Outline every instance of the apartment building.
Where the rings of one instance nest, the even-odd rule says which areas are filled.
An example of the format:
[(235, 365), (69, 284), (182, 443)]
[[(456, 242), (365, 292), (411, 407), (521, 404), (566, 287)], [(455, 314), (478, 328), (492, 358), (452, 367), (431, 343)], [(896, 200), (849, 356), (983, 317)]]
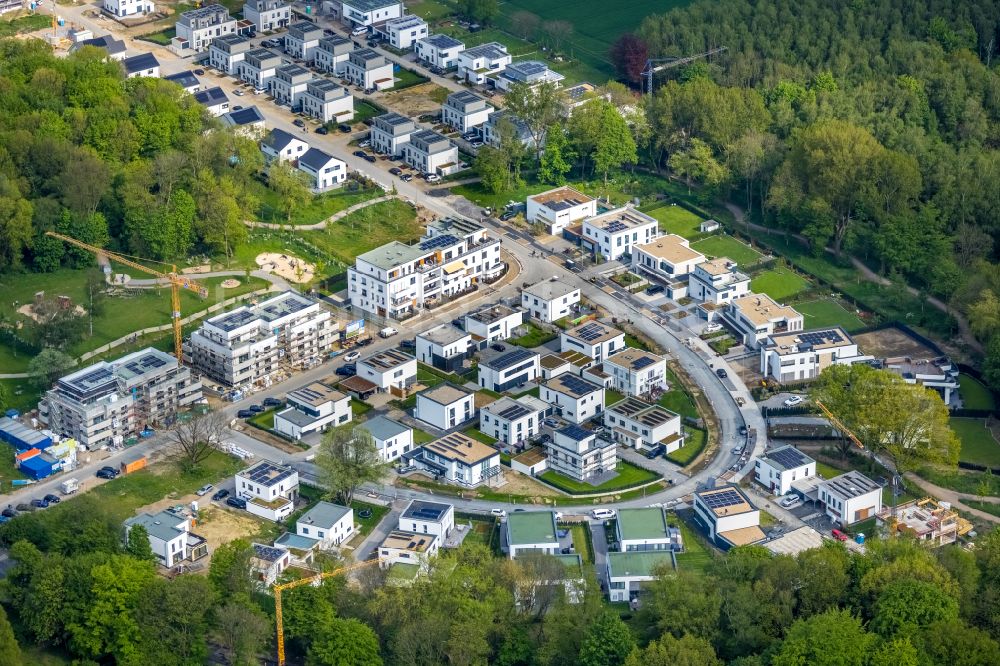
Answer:
[(477, 336), (483, 341), (479, 344), (488, 344), (510, 338), (513, 334), (515, 329), (523, 324), (524, 312), (520, 310), (516, 310), (502, 304), (485, 307), (465, 315), (464, 322), (464, 329), (472, 336)]
[(346, 37), (335, 35), (326, 37), (320, 40), (313, 55), (314, 59), (313, 65), (315, 69), (327, 73), (342, 75), (345, 69), (350, 54), (354, 49), (353, 41)]
[(247, 0), (243, 6), (243, 17), (254, 24), (257, 33), (276, 31), (289, 25), (291, 16), (291, 4), (281, 0)]
[(555, 431), (552, 439), (545, 444), (548, 468), (577, 480), (582, 481), (616, 470), (617, 462), (617, 443), (599, 436), (596, 432), (574, 424)]
[(611, 387), (629, 396), (636, 396), (649, 394), (654, 390), (666, 388), (666, 358), (637, 348), (626, 348), (607, 357), (604, 362), (603, 371), (611, 377)]
[(253, 48), (251, 41), (245, 37), (237, 34), (228, 34), (212, 39), (209, 48), (209, 65), (213, 68), (231, 76), (235, 76), (237, 72), (239, 63), (243, 61), (245, 53)]
[(760, 373), (766, 377), (770, 377), (782, 383), (804, 381), (817, 378), (824, 369), (832, 365), (848, 365), (860, 362), (870, 361), (874, 357), (862, 355), (859, 351), (858, 346), (840, 326), (834, 328), (806, 331), (787, 332), (770, 336), (762, 342), (760, 349)]
[(409, 142), (411, 135), (417, 131), (416, 124), (410, 119), (395, 112), (391, 112), (373, 118), (370, 133), (370, 140), (373, 151), (393, 157), (402, 155), (404, 145)]
[(756, 350), (770, 336), (803, 330), (803, 316), (792, 307), (779, 304), (766, 294), (752, 294), (732, 300), (723, 312), (725, 318), (736, 331), (746, 346)]
[(472, 336), (468, 333), (449, 323), (439, 325), (417, 335), (415, 341), (415, 350), (417, 359), (421, 362), (447, 372), (453, 372), (463, 367), (464, 361), (472, 354)]
[(394, 86), (393, 65), (380, 54), (369, 48), (365, 48), (350, 52), (344, 67), (343, 76), (354, 85), (360, 86), (366, 90), (386, 90)]
[(172, 40), (179, 49), (200, 52), (206, 51), (214, 38), (237, 33), (237, 20), (231, 17), (229, 11), (224, 5), (214, 4), (183, 12), (177, 21), (175, 27), (176, 36)]
[(521, 304), (531, 316), (543, 322), (551, 323), (568, 316), (573, 312), (573, 306), (580, 302), (581, 293), (579, 288), (557, 279), (547, 279), (524, 288), (521, 295)]
[(489, 115), (496, 109), (484, 99), (470, 91), (464, 90), (450, 93), (441, 108), (441, 118), (443, 122), (464, 133), (487, 122)]
[(447, 381), (434, 387), (418, 393), (414, 415), (418, 419), (440, 430), (449, 430), (457, 427), (471, 420), (475, 414), (475, 392), (455, 385)]
[(358, 256), (354, 267), (348, 270), (348, 292), (352, 306), (377, 315), (399, 320), (408, 317), (424, 307), (474, 290), (480, 282), (492, 282), (504, 272), (505, 266), (500, 259), (500, 241), (490, 237), (483, 227), (470, 221), (454, 218), (447, 218), (428, 225), (424, 237), (413, 246), (394, 241)]
[(179, 410), (202, 400), (202, 386), (187, 367), (180, 366), (173, 355), (148, 347), (110, 362), (102, 361), (62, 377), (47, 391), (39, 404), (39, 420), (54, 432), (75, 440), (91, 451), (111, 445), (119, 445), (148, 426), (171, 423)]
[(458, 56), (465, 48), (465, 44), (454, 38), (444, 34), (435, 34), (418, 40), (415, 44), (416, 57), (430, 65), (446, 70), (452, 69), (458, 65)]
[(605, 391), (603, 387), (593, 383), (573, 374), (563, 373), (547, 381), (541, 386), (540, 399), (554, 406), (556, 413), (566, 420), (577, 425), (601, 414), (604, 410)]
[(497, 42), (491, 42), (461, 51), (458, 55), (458, 68), (460, 77), (474, 85), (484, 85), (487, 80), (487, 75), (501, 73), (512, 61), (512, 57), (508, 52), (506, 46)]
[(571, 224), (597, 214), (597, 200), (565, 185), (527, 198), (526, 211), (526, 218), (529, 223), (540, 223), (545, 225), (549, 233), (553, 235), (560, 235), (565, 228)]
[(539, 435), (543, 416), (541, 409), (530, 401), (505, 396), (481, 408), (479, 430), (511, 447), (520, 448)]
[(428, 36), (428, 24), (418, 16), (412, 15), (406, 15), (386, 21), (383, 25), (376, 28), (376, 33), (381, 34), (388, 43), (395, 48), (402, 50), (409, 50), (413, 47), (415, 42)]
[(301, 60), (311, 65), (314, 59), (314, 54), (318, 48), (320, 40), (324, 37), (323, 29), (316, 24), (309, 21), (299, 21), (289, 26), (288, 30), (284, 38), (284, 47), (286, 54), (297, 60)]
[(261, 48), (245, 51), (243, 60), (236, 64), (236, 77), (245, 83), (252, 85), (256, 91), (270, 91), (272, 79), (275, 77), (278, 67), (282, 66), (282, 60), (281, 56), (269, 50)]
[(599, 363), (613, 354), (625, 348), (625, 336), (624, 332), (595, 320), (591, 320), (560, 333), (560, 352), (572, 351), (583, 353)]
[(716, 306), (720, 306), (748, 295), (750, 291), (750, 277), (737, 269), (737, 263), (726, 257), (721, 257), (699, 263), (689, 275), (688, 284), (688, 295), (693, 299)]
[(237, 386), (249, 384), (269, 384), (271, 374), (278, 369), (279, 359), (288, 364), (312, 364), (319, 360), (337, 340), (338, 326), (327, 310), (305, 296), (289, 291), (277, 295), (254, 306), (244, 306), (208, 319), (186, 340), (184, 353), (185, 361), (215, 381), (228, 386)]
[(535, 60), (526, 60), (528, 61), (510, 62), (500, 73), (489, 78), (498, 90), (508, 92), (515, 84), (522, 84), (533, 88), (543, 84), (554, 84), (557, 88), (566, 77), (548, 68), (543, 62)]
[(581, 243), (596, 253), (600, 253), (607, 261), (613, 261), (632, 253), (634, 247), (648, 244), (658, 237), (658, 220), (639, 211), (629, 204), (585, 219), (582, 228)]
[(324, 123), (332, 121), (339, 123), (348, 122), (354, 118), (354, 98), (347, 89), (328, 79), (314, 78), (307, 83), (304, 91), (301, 96), (301, 110), (305, 115), (315, 118)]
[(276, 104), (288, 106), (294, 113), (301, 110), (302, 98), (309, 82), (313, 80), (313, 74), (309, 70), (294, 64), (287, 64), (276, 68), (274, 76), (271, 80), (271, 93)]
[(341, 19), (351, 27), (371, 27), (376, 25), (401, 16), (405, 13), (405, 8), (401, 0), (342, 0)]
[(480, 387), (499, 392), (503, 392), (535, 380), (539, 375), (539, 354), (524, 348), (507, 346), (504, 350), (490, 349), (486, 350), (480, 355), (478, 381)]
[(409, 141), (402, 146), (403, 154), (403, 160), (409, 165), (423, 173), (430, 174), (447, 175), (459, 169), (458, 149), (448, 138), (432, 130), (422, 129), (411, 134)]
[(689, 277), (698, 264), (705, 262), (705, 256), (690, 248), (688, 240), (676, 234), (666, 234), (647, 244), (633, 247), (631, 268), (635, 273), (647, 275), (662, 281), (667, 285), (667, 296), (676, 300), (688, 296)]

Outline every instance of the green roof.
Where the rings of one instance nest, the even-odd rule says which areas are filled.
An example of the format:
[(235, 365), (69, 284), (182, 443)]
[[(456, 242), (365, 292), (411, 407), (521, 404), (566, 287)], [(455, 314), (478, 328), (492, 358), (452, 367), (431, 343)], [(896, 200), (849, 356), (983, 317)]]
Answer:
[(418, 245), (408, 245), (395, 240), (356, 257), (383, 270), (390, 270), (399, 266), (419, 259), (432, 253), (426, 250), (422, 250)]
[(515, 512), (510, 514), (507, 519), (507, 525), (510, 544), (514, 546), (557, 543), (555, 514), (551, 511), (537, 511), (535, 512)]
[(654, 569), (660, 566), (673, 567), (670, 551), (640, 551), (636, 552), (608, 552), (608, 565), (611, 578), (622, 577), (652, 577)]
[(659, 508), (635, 508), (631, 509), (620, 509), (617, 514), (619, 534), (622, 540), (658, 540), (669, 539), (665, 517), (663, 510)]
[(582, 575), (582, 559), (580, 555), (575, 553), (573, 554), (559, 554), (553, 556), (563, 564), (567, 571), (567, 575)]

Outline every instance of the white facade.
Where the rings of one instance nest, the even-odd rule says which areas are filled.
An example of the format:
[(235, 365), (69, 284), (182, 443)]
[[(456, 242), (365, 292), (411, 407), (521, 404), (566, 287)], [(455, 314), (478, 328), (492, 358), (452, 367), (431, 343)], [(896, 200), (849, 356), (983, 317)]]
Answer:
[(126, 73), (126, 78), (136, 78), (147, 77), (158, 78), (160, 75), (160, 66), (154, 55), (150, 53), (145, 53), (125, 58), (121, 61)]
[(540, 355), (532, 351), (516, 347), (508, 347), (503, 351), (488, 349), (482, 355), (479, 365), (479, 385), (490, 390), (501, 392), (519, 387), (528, 382), (533, 381), (539, 376), (540, 370), (539, 360)]
[(347, 89), (327, 79), (316, 78), (310, 81), (301, 97), (301, 109), (303, 113), (324, 123), (334, 121), (339, 123), (348, 122), (354, 118), (354, 99)]
[(582, 428), (578, 425), (570, 425), (555, 431), (552, 439), (545, 444), (548, 468), (577, 480), (582, 481), (615, 470), (617, 465), (617, 443), (599, 436), (596, 432)]
[(441, 108), (441, 119), (443, 123), (447, 124), (463, 133), (467, 132), (486, 123), (490, 114), (496, 109), (484, 99), (469, 91), (462, 90), (449, 94)]
[(611, 377), (611, 386), (617, 390), (628, 395), (635, 396), (648, 394), (654, 389), (661, 389), (666, 387), (666, 358), (637, 348), (627, 348), (608, 357), (604, 360), (603, 371)]
[(251, 567), (256, 574), (257, 580), (262, 587), (269, 588), (277, 582), (278, 578), (287, 568), (291, 563), (291, 554), (289, 550), (280, 546), (269, 546), (262, 544), (252, 543), (253, 555), (250, 560)]
[(290, 515), (294, 509), (294, 501), (298, 494), (299, 477), (297, 471), (293, 468), (266, 460), (262, 460), (235, 476), (235, 491), (237, 497), (246, 501), (246, 510), (251, 513), (275, 521), (282, 520)]
[(351, 421), (352, 417), (350, 397), (319, 382), (312, 383), (287, 394), (288, 407), (274, 416), (274, 428), (276, 432), (286, 435), (296, 440), (311, 432), (321, 432), (332, 426), (342, 425)]
[(320, 41), (324, 35), (323, 30), (315, 24), (308, 21), (301, 21), (290, 25), (284, 39), (285, 52), (293, 58), (303, 61), (308, 64), (312, 63)]
[(664, 447), (664, 453), (670, 454), (685, 445), (681, 416), (658, 405), (652, 405), (634, 398), (628, 398), (607, 407), (604, 416), (604, 424), (611, 429), (612, 438), (624, 445), (643, 451), (649, 451), (661, 445)]
[(519, 447), (534, 439), (540, 432), (542, 417), (542, 411), (536, 406), (527, 401), (504, 396), (481, 409), (479, 430), (509, 446)]
[(759, 526), (760, 520), (760, 512), (749, 500), (744, 492), (735, 485), (730, 484), (694, 493), (693, 508), (696, 521), (702, 525), (711, 540), (724, 549), (758, 542), (765, 537)]
[(343, 75), (350, 53), (355, 49), (352, 40), (341, 36), (329, 36), (320, 40), (314, 54), (314, 68), (325, 73), (334, 73), (338, 75)]
[(668, 524), (666, 515), (663, 509), (658, 507), (646, 507), (644, 508), (622, 508), (617, 510), (616, 523), (616, 538), (621, 553), (635, 552), (683, 550), (683, 542), (679, 528), (671, 528)]
[(439, 325), (417, 335), (415, 341), (415, 350), (417, 359), (421, 362), (447, 372), (452, 372), (462, 367), (463, 361), (468, 357), (472, 347), (472, 336), (468, 333), (449, 323)]
[(349, 25), (357, 27), (364, 26), (370, 27), (378, 23), (402, 16), (406, 12), (403, 3), (396, 0), (343, 0), (341, 16), (343, 21)]
[(289, 161), (297, 160), (309, 150), (309, 144), (301, 139), (281, 129), (273, 128), (261, 143), (261, 150), (268, 160)]
[(597, 214), (596, 199), (581, 193), (571, 187), (565, 186), (527, 197), (526, 212), (526, 218), (529, 223), (541, 223), (545, 225), (551, 235), (560, 235), (566, 226)]
[(418, 130), (410, 135), (409, 141), (402, 145), (402, 157), (406, 163), (423, 173), (430, 174), (447, 175), (459, 169), (458, 148), (446, 137), (432, 130)]
[(861, 355), (857, 345), (841, 327), (811, 331), (801, 331), (771, 336), (764, 341), (760, 349), (760, 370), (762, 375), (772, 378), (782, 383), (816, 379), (824, 369), (833, 365), (846, 365), (871, 360), (873, 357)]
[(176, 35), (175, 40), (183, 44), (185, 48), (197, 52), (206, 51), (213, 39), (224, 35), (235, 34), (237, 29), (237, 21), (229, 15), (229, 10), (222, 5), (209, 5), (182, 13), (175, 26)]
[(514, 85), (523, 84), (532, 88), (544, 84), (551, 84), (559, 87), (564, 79), (563, 75), (548, 68), (543, 62), (535, 60), (529, 60), (509, 63), (505, 69), (497, 75), (489, 77), (495, 87), (501, 91), (508, 92)]
[(312, 192), (320, 193), (341, 186), (347, 178), (347, 167), (346, 163), (316, 148), (311, 148), (299, 159), (297, 168), (310, 177)]
[(555, 279), (549, 279), (522, 289), (521, 304), (529, 313), (533, 317), (547, 323), (551, 323), (568, 316), (573, 312), (573, 306), (580, 302), (581, 293), (579, 288)]
[(803, 331), (803, 316), (792, 307), (779, 304), (766, 294), (750, 294), (741, 298), (735, 299), (729, 303), (724, 311), (724, 316), (742, 338), (742, 342), (751, 349), (757, 348), (771, 336), (788, 332)]
[(283, 65), (281, 56), (266, 49), (257, 48), (246, 51), (242, 60), (236, 63), (235, 76), (242, 81), (253, 86), (255, 90), (263, 92), (270, 91), (272, 79), (275, 77), (277, 69)]
[(571, 329), (561, 332), (560, 337), (560, 351), (573, 351), (583, 353), (596, 361), (601, 362), (613, 354), (625, 348), (625, 337), (624, 332), (596, 321), (588, 321)]
[(583, 239), (608, 261), (614, 261), (625, 255), (631, 255), (632, 247), (650, 244), (658, 235), (658, 220), (639, 211), (630, 205), (622, 207), (585, 219), (583, 225)]
[(258, 33), (270, 32), (283, 28), (289, 24), (291, 16), (291, 5), (283, 0), (249, 0), (243, 4), (243, 17), (247, 20), (253, 22)]
[(754, 480), (775, 495), (786, 495), (792, 491), (792, 483), (799, 480), (812, 478), (816, 476), (816, 462), (793, 446), (788, 445), (777, 448), (760, 456), (755, 460), (754, 473)]
[(413, 447), (413, 431), (410, 427), (381, 415), (366, 421), (359, 427), (371, 434), (374, 443), (381, 459), (386, 462), (394, 461), (404, 454), (409, 452)]
[(506, 534), (506, 541), (508, 548), (508, 557), (513, 560), (520, 554), (530, 553), (537, 554), (558, 555), (560, 551), (555, 514), (551, 511), (511, 512), (503, 526)]
[(830, 519), (844, 527), (874, 517), (882, 508), (882, 487), (859, 472), (851, 471), (819, 484), (817, 503)]
[(497, 42), (491, 42), (461, 51), (458, 55), (458, 67), (460, 77), (475, 85), (481, 85), (485, 83), (488, 75), (493, 74), (498, 74), (512, 62), (512, 57), (508, 52), (506, 46)]
[(189, 557), (188, 548), (188, 536), (191, 526), (188, 518), (169, 511), (162, 511), (156, 514), (142, 513), (125, 521), (125, 535), (126, 541), (131, 530), (135, 525), (141, 525), (146, 528), (149, 544), (159, 564), (165, 567), (170, 568)]
[(644, 552), (609, 552), (606, 563), (609, 598), (610, 602), (624, 602), (629, 601), (642, 590), (643, 584), (655, 580), (660, 569), (666, 571), (673, 568), (672, 558), (669, 552), (661, 551), (648, 551)]
[(326, 550), (339, 546), (355, 534), (353, 509), (324, 501), (320, 501), (296, 521), (296, 534), (302, 536), (319, 541), (321, 549)]
[(398, 518), (398, 529), (415, 534), (427, 534), (436, 536), (443, 540), (451, 534), (455, 526), (454, 507), (449, 504), (419, 500), (411, 500), (408, 506)]
[(388, 20), (384, 25), (379, 28), (379, 32), (385, 35), (390, 45), (401, 50), (408, 50), (412, 48), (415, 42), (428, 36), (428, 27), (426, 22), (418, 16), (411, 15)]
[(580, 424), (602, 413), (604, 409), (605, 392), (604, 388), (574, 375), (566, 373), (549, 380), (541, 386), (540, 395), (541, 399), (555, 406), (557, 414), (574, 424)]
[(212, 39), (209, 48), (209, 65), (219, 71), (231, 76), (236, 75), (238, 64), (243, 61), (246, 52), (252, 49), (252, 44), (249, 39), (236, 34), (229, 34)]
[(717, 306), (725, 304), (749, 294), (750, 277), (737, 270), (737, 264), (725, 256), (708, 261), (702, 262), (690, 273), (689, 280), (688, 295), (695, 300), (712, 304)]
[(112, 15), (121, 18), (144, 15), (155, 12), (155, 4), (150, 0), (104, 0), (103, 5), (104, 10)]
[(459, 432), (452, 432), (419, 448), (416, 453), (410, 458), (415, 465), (433, 472), (448, 482), (470, 487), (474, 487), (502, 477), (503, 471), (501, 467), (499, 451), (493, 447), (473, 439)]
[(366, 90), (385, 90), (394, 86), (393, 65), (381, 55), (369, 48), (351, 51), (344, 66), (343, 76), (353, 84), (360, 86)]
[(378, 550), (379, 566), (383, 568), (387, 568), (396, 563), (417, 565), (424, 569), (428, 567), (428, 561), (436, 555), (440, 548), (441, 538), (431, 534), (419, 534), (401, 530), (393, 530), (384, 539)]
[(446, 382), (417, 394), (415, 417), (420, 420), (440, 430), (449, 430), (457, 427), (471, 420), (475, 414), (475, 393)]
[(520, 310), (515, 310), (504, 305), (496, 305), (486, 307), (466, 315), (464, 321), (464, 328), (469, 333), (485, 340), (487, 344), (506, 339), (512, 336), (515, 329), (524, 323), (524, 312)]
[(312, 80), (313, 76), (309, 70), (294, 64), (288, 64), (277, 68), (274, 76), (271, 80), (271, 93), (276, 104), (288, 106), (293, 111), (299, 111), (301, 106), (301, 99), (306, 89), (307, 84)]
[(417, 362), (415, 358), (398, 350), (390, 349), (383, 351), (377, 352), (358, 361), (356, 365), (357, 375), (373, 383), (383, 391), (393, 388), (406, 388), (416, 380), (417, 368)]
[(465, 44), (447, 35), (441, 34), (435, 34), (419, 40), (415, 44), (415, 50), (418, 58), (434, 66), (447, 70), (457, 66), (459, 53), (465, 50)]
[(665, 282), (672, 287), (668, 296), (676, 300), (687, 295), (689, 277), (697, 265), (705, 261), (704, 255), (690, 248), (688, 240), (676, 234), (667, 234), (645, 245), (633, 246), (631, 269), (637, 273), (645, 273)]
[(372, 120), (370, 135), (371, 146), (375, 152), (395, 157), (402, 154), (403, 148), (417, 128), (414, 122), (406, 117), (394, 112), (390, 112), (376, 117)]

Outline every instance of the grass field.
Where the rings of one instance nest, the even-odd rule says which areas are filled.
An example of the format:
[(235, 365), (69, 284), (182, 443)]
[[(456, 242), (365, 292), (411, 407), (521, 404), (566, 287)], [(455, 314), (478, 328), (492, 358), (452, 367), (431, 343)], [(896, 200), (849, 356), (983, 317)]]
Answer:
[(666, 408), (683, 416), (694, 418), (698, 417), (697, 409), (693, 400), (690, 395), (683, 390), (679, 383), (671, 383), (672, 388), (660, 397), (658, 404)]
[(537, 46), (527, 41), (520, 39), (509, 33), (497, 28), (488, 28), (472, 33), (456, 25), (442, 27), (438, 32), (446, 34), (460, 40), (469, 48), (490, 42), (499, 42), (505, 45), (510, 53), (515, 59), (532, 54), (542, 55)]
[(686, 430), (687, 433), (685, 445), (666, 456), (667, 459), (683, 467), (689, 464), (704, 448), (707, 442), (707, 434), (705, 430), (694, 428), (690, 428)]
[(396, 80), (392, 90), (400, 90), (422, 84), (428, 82), (428, 78), (408, 69), (400, 67), (396, 69), (393, 74)]
[(482, 443), (492, 446), (497, 442), (497, 439), (486, 434), (475, 428), (470, 428), (462, 432), (467, 436)]
[(949, 424), (961, 441), (960, 461), (975, 463), (991, 466), (1000, 466), (1000, 445), (985, 425), (985, 419), (967, 418), (951, 418)]
[(865, 322), (860, 319), (856, 314), (847, 310), (836, 301), (829, 299), (823, 299), (793, 305), (796, 310), (802, 314), (804, 319), (804, 326), (806, 330), (840, 325), (848, 332), (856, 331), (866, 326)]
[(383, 195), (382, 190), (375, 188), (353, 192), (345, 190), (339, 190), (314, 196), (308, 205), (293, 213), (290, 221), (281, 208), (281, 198), (274, 190), (254, 180), (253, 193), (260, 202), (256, 215), (258, 221), (267, 223), (299, 225), (316, 224), (353, 205)]
[(678, 568), (691, 569), (702, 573), (711, 565), (713, 558), (712, 552), (703, 540), (702, 536), (694, 531), (687, 523), (678, 519), (674, 514), (667, 517), (670, 524), (679, 526), (682, 536), (685, 551), (676, 555)]
[(142, 41), (146, 41), (163, 46), (169, 46), (172, 39), (176, 36), (176, 32), (175, 28), (167, 28), (160, 31), (143, 35), (137, 38)]
[(618, 489), (622, 489), (659, 479), (659, 475), (624, 461), (620, 461), (617, 468), (618, 474), (615, 478), (597, 486), (582, 482), (550, 470), (540, 474), (539, 478), (556, 487), (570, 494), (588, 494), (607, 493)]
[(50, 16), (41, 14), (29, 14), (10, 20), (0, 20), (0, 37), (8, 37), (18, 34), (32, 32), (47, 28), (52, 25)]
[(690, 238), (701, 233), (699, 227), (703, 219), (679, 205), (668, 205), (645, 212), (660, 221), (661, 230), (666, 232), (680, 235), (686, 238)]
[(556, 338), (558, 334), (554, 332), (544, 329), (531, 322), (527, 322), (522, 326), (528, 330), (525, 334), (519, 337), (509, 339), (509, 343), (527, 348), (533, 348), (544, 344)]
[(741, 266), (748, 266), (758, 261), (762, 255), (751, 247), (733, 237), (720, 235), (708, 238), (691, 244), (691, 248), (706, 255), (713, 257), (727, 256)]
[(356, 256), (394, 240), (410, 243), (416, 240), (422, 235), (423, 229), (417, 220), (416, 213), (412, 207), (403, 201), (394, 199), (377, 203), (353, 212), (332, 224), (322, 231), (304, 232), (302, 237), (345, 264), (353, 265)]
[(383, 113), (380, 109), (365, 101), (361, 100), (356, 100), (354, 105), (355, 113), (354, 117), (351, 122), (351, 124), (363, 123), (364, 121), (374, 117)]
[(778, 268), (764, 271), (752, 279), (750, 285), (751, 291), (755, 293), (765, 293), (777, 301), (782, 302), (806, 289), (809, 285), (808, 281), (786, 268)]
[(959, 391), (964, 408), (969, 409), (973, 409), (990, 410), (995, 409), (995, 400), (993, 395), (987, 387), (970, 375), (964, 374), (959, 374)]

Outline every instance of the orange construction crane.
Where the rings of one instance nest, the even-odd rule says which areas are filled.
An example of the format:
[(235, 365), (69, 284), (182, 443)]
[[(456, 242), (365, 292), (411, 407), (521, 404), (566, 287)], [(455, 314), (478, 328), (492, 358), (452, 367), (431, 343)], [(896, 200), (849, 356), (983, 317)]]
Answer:
[(275, 600), (277, 646), (278, 656), (278, 666), (285, 666), (285, 649), (283, 631), (282, 600), (282, 591), (321, 581), (327, 578), (381, 563), (382, 559), (378, 558), (344, 566), (332, 571), (319, 573), (313, 576), (296, 580), (291, 582), (275, 585), (273, 589)]
[(847, 437), (857, 446), (862, 450), (865, 450), (865, 447), (849, 428), (846, 427), (821, 401), (814, 399), (815, 404), (818, 406), (830, 421), (843, 435)]
[(152, 269), (127, 257), (55, 232), (47, 231), (46, 235), (60, 240), (90, 252), (99, 257), (103, 256), (109, 259), (143, 272), (153, 275), (167, 282), (171, 288), (171, 317), (173, 326), (175, 354), (178, 364), (182, 364), (182, 335), (179, 288), (182, 288), (196, 293), (203, 298), (208, 297), (208, 290), (204, 285), (177, 273), (176, 265), (157, 262), (170, 267), (170, 271), (166, 273)]

